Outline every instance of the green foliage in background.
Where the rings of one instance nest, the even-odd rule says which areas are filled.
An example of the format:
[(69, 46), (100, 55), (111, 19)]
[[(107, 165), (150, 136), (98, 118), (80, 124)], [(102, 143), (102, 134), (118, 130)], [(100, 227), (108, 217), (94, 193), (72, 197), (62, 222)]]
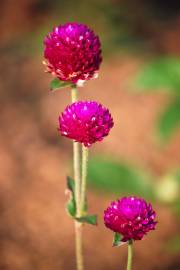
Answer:
[(131, 165), (126, 163), (121, 160), (117, 161), (110, 159), (106, 159), (102, 157), (96, 157), (89, 161), (88, 176), (88, 181), (91, 186), (99, 191), (117, 195), (117, 197), (124, 195), (135, 195), (144, 197), (150, 200), (154, 200), (169, 205), (175, 213), (179, 216), (180, 212), (180, 169), (173, 170), (168, 172), (160, 177), (154, 176), (150, 173), (142, 169), (143, 168), (138, 169)]
[(175, 131), (179, 129), (180, 125), (180, 98), (175, 98), (177, 99), (174, 99), (169, 103), (165, 109), (160, 115), (159, 120), (157, 124), (157, 129), (160, 139), (165, 140), (163, 141), (168, 141), (175, 132)]
[(169, 94), (170, 101), (160, 115), (157, 124), (157, 135), (162, 141), (167, 142), (171, 138), (175, 131), (179, 130), (180, 124), (180, 58), (170, 57), (158, 57), (149, 63), (144, 66), (135, 79), (134, 84), (136, 88), (144, 92), (157, 91), (161, 90)]
[(179, 253), (180, 251), (180, 235), (175, 235), (177, 236), (173, 237), (169, 240), (168, 239), (167, 247), (168, 251), (175, 253)]
[(118, 162), (97, 157), (89, 161), (88, 177), (90, 185), (101, 191), (112, 193), (118, 195), (118, 196), (123, 194), (128, 195), (132, 195), (132, 194), (146, 197), (147, 198), (154, 198), (153, 189), (153, 185), (151, 180), (150, 182), (150, 177), (145, 173), (133, 167), (122, 162)]
[(153, 91), (162, 90), (170, 93), (171, 94), (175, 94), (180, 95), (180, 58), (170, 57), (159, 57), (144, 65), (144, 66), (135, 79), (135, 86), (144, 91)]

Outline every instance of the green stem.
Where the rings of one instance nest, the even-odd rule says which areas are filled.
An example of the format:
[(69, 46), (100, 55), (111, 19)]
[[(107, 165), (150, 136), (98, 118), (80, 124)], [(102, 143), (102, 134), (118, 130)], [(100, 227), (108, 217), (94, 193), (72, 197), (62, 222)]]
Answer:
[(82, 146), (82, 174), (81, 191), (81, 198), (80, 203), (81, 215), (87, 214), (86, 213), (86, 194), (87, 178), (87, 172), (88, 156), (88, 148), (83, 145)]
[(130, 240), (128, 242), (128, 257), (127, 266), (127, 270), (132, 270), (132, 265), (133, 251), (133, 242), (134, 241)]
[[(77, 218), (78, 217), (80, 217), (81, 213), (80, 197), (81, 193), (81, 184), (80, 165), (80, 146), (78, 142), (73, 141), (73, 158), (74, 170), (75, 190), (76, 211)], [(75, 235), (76, 259), (76, 264), (77, 270), (83, 270), (84, 268), (83, 258), (82, 243), (82, 223), (75, 221)], [(77, 90), (75, 86), (73, 89), (72, 87), (71, 94), (72, 102), (76, 102), (78, 99)]]
[[(76, 207), (76, 211), (77, 217), (80, 217), (80, 200), (81, 186), (80, 165), (80, 144), (77, 142), (73, 141), (73, 159), (74, 171), (75, 189), (75, 195)], [(72, 98), (72, 102), (76, 102), (78, 99), (78, 95), (76, 87), (72, 88), (71, 96)]]
[(76, 221), (75, 222), (75, 237), (76, 235), (75, 239), (76, 245), (75, 244), (76, 250), (76, 266), (77, 270), (83, 270), (84, 268), (83, 256), (82, 245), (82, 223), (80, 223)]
[(76, 209), (76, 213), (77, 217), (80, 217), (80, 198), (81, 186), (80, 169), (80, 158), (79, 147), (79, 143), (75, 142), (73, 142), (73, 146), (74, 166), (74, 172), (75, 188), (75, 193)]
[(71, 88), (71, 98), (73, 103), (77, 101), (78, 101), (78, 92), (76, 86), (75, 86)]

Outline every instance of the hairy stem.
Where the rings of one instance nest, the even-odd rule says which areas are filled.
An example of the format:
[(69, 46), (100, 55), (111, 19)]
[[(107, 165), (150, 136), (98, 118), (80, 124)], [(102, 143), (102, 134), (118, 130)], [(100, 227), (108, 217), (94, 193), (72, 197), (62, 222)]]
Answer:
[(81, 208), (81, 215), (84, 215), (86, 212), (86, 194), (87, 178), (87, 173), (88, 157), (88, 148), (83, 145), (82, 146), (82, 174), (81, 191), (81, 198), (80, 202)]
[(75, 221), (75, 240), (76, 256), (76, 266), (77, 270), (83, 270), (84, 268), (83, 256), (82, 245), (82, 223), (78, 223), (80, 222)]
[(128, 257), (127, 266), (127, 270), (132, 270), (132, 265), (133, 251), (133, 242), (134, 241), (130, 240), (128, 242)]
[[(80, 197), (81, 195), (81, 181), (80, 168), (81, 170), (80, 163), (80, 146), (78, 142), (73, 141), (73, 160), (74, 170), (75, 190), (76, 212), (77, 217), (80, 217), (81, 213)], [(84, 268), (83, 260), (82, 241), (82, 223), (75, 221), (75, 235), (76, 259), (76, 264), (77, 270), (83, 270)], [(76, 102), (78, 99), (77, 90), (75, 86), (73, 89), (72, 87), (71, 94), (72, 102)]]
[(71, 99), (73, 103), (77, 101), (78, 101), (78, 91), (75, 85), (72, 89), (71, 87)]
[[(80, 217), (80, 202), (81, 186), (81, 182), (80, 169), (81, 171), (80, 162), (80, 144), (77, 142), (73, 141), (73, 161), (74, 171), (75, 189), (75, 193), (76, 209), (76, 213), (77, 217)], [(72, 102), (76, 102), (78, 99), (78, 95), (76, 87), (75, 87), (73, 88), (72, 89), (71, 95), (72, 99)]]
[(75, 193), (76, 209), (76, 216), (79, 217), (80, 217), (80, 199), (81, 189), (81, 185), (80, 168), (80, 154), (79, 150), (80, 150), (79, 143), (75, 142), (73, 142), (73, 149), (74, 163), (73, 161), (74, 168), (74, 172), (75, 188)]

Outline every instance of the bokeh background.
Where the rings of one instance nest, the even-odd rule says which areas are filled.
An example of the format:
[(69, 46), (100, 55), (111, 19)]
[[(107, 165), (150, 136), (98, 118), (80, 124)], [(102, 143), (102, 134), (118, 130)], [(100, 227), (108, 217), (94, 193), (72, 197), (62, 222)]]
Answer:
[(52, 270), (75, 269), (74, 242), (74, 230), (73, 221), (66, 215), (64, 207), (68, 198), (65, 194), (66, 175), (72, 175), (72, 146), (70, 141), (59, 136), (57, 129), (59, 114), (70, 101), (70, 92), (66, 89), (52, 93), (48, 90), (52, 75), (44, 73), (43, 61), (43, 38), (55, 25), (69, 21), (76, 21), (88, 24), (100, 37), (103, 49), (103, 60), (98, 79), (87, 82), (80, 92), (80, 99), (94, 99), (109, 107), (115, 121), (115, 125), (110, 135), (102, 143), (98, 143), (91, 148), (88, 178), (89, 182), (89, 212), (99, 214), (99, 227), (84, 226), (85, 235), (84, 244), (86, 270), (98, 269), (102, 270), (125, 269), (127, 247), (112, 248), (112, 233), (103, 226), (103, 211), (111, 201), (122, 195), (134, 194), (142, 196), (151, 201), (157, 212), (159, 222), (156, 231), (152, 232), (142, 241), (136, 241), (135, 248), (134, 270), (180, 270), (180, 195), (180, 135), (179, 131), (180, 121), (180, 2), (176, 0), (78, 0), (74, 1), (64, 0), (1, 0), (0, 17), (0, 97), (1, 107), (0, 120), (1, 124), (0, 143), (0, 270)]

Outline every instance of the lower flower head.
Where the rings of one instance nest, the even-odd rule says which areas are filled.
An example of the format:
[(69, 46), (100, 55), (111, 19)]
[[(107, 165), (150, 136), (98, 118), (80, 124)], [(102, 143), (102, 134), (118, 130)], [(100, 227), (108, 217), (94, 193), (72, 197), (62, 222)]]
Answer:
[(94, 101), (79, 101), (81, 102), (76, 102), (66, 107), (66, 108), (62, 114), (59, 118), (59, 124), (60, 128), (59, 128), (61, 135), (67, 137), (83, 144), (88, 147), (95, 143), (95, 142), (103, 140), (104, 137), (108, 135), (110, 130), (113, 126), (113, 120), (109, 111), (109, 110), (104, 107), (100, 104)]
[(144, 199), (131, 196), (129, 197), (124, 197), (118, 200), (119, 201), (112, 202), (110, 206), (104, 211), (104, 222), (107, 227), (115, 232), (120, 233), (123, 237), (121, 241), (125, 242), (131, 239), (136, 240), (141, 240), (145, 234), (151, 230), (154, 230), (157, 223), (155, 220), (156, 215), (154, 210), (152, 209), (152, 205), (147, 203)]

